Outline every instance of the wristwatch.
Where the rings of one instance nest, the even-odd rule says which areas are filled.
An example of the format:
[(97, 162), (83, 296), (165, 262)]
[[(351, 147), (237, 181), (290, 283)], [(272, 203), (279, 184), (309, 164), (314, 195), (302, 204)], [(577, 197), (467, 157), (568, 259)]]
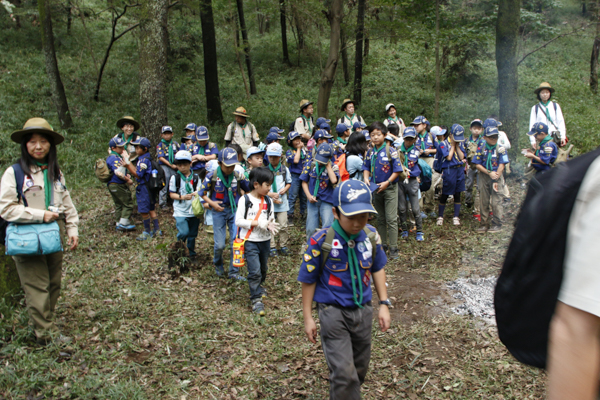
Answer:
[(379, 301), (379, 302), (380, 305), (384, 305), (388, 306), (388, 307), (392, 305), (391, 301), (389, 300), (391, 299), (385, 299), (387, 300)]

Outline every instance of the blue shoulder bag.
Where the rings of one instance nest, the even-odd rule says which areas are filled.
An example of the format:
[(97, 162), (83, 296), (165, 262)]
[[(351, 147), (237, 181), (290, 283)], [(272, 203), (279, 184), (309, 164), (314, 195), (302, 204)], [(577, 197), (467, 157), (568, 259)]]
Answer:
[[(18, 224), (10, 223), (6, 229), (5, 247), (7, 256), (31, 256), (52, 254), (63, 250), (60, 235), (60, 230), (57, 221), (50, 223), (28, 224)], [(27, 206), (27, 202), (23, 195), (22, 189), (24, 178), (24, 174), (21, 166), (17, 163), (12, 166), (15, 174), (17, 189), (17, 196), (19, 200), (22, 199), (25, 206)]]

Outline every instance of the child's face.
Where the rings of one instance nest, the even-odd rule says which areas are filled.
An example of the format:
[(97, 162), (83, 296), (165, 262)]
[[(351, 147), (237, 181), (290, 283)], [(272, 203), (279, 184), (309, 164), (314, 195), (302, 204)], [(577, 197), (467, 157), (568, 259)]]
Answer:
[(376, 146), (380, 146), (384, 141), (384, 137), (385, 138), (383, 134), (379, 129), (374, 129), (370, 134), (372, 143)]
[(195, 136), (195, 131), (193, 130), (185, 130), (185, 136)]
[(135, 149), (136, 155), (140, 156), (146, 153), (146, 151), (145, 147), (141, 146), (135, 146)]
[(193, 141), (190, 139), (186, 139), (184, 142), (185, 145), (188, 146), (188, 147), (193, 145)]
[(268, 156), (269, 163), (273, 166), (275, 166), (279, 165), (280, 159), (281, 161), (281, 156)]
[(235, 168), (235, 165), (227, 166), (221, 163), (219, 163), (220, 168), (224, 175), (229, 175), (233, 173)]
[(415, 125), (415, 129), (419, 134), (423, 133), (426, 129), (427, 124), (421, 123), (421, 124)]
[(324, 143), (328, 143), (328, 139), (326, 138), (322, 138), (318, 139), (316, 144), (317, 146), (317, 147), (322, 144)]
[(132, 124), (126, 123), (121, 128), (125, 135), (126, 136), (128, 136), (132, 134), (134, 130), (134, 126)]
[(190, 163), (186, 161), (179, 161), (175, 163), (177, 169), (183, 174), (187, 176), (190, 173), (191, 163)]
[(534, 135), (537, 142), (539, 143), (548, 135), (545, 133), (538, 133)]
[(416, 138), (406, 137), (408, 138), (404, 138), (404, 144), (405, 148), (409, 148), (411, 146), (415, 143)]
[[(346, 137), (350, 135), (351, 134), (350, 130), (347, 130), (341, 134), (342, 137)], [(355, 129), (355, 132), (361, 132), (362, 130), (362, 128), (359, 128)]]
[(478, 125), (475, 125), (471, 127), (470, 130), (473, 136), (478, 137), (482, 133), (483, 129), (483, 127)]
[(296, 137), (292, 142), (292, 147), (297, 149), (302, 147), (302, 141), (300, 137)]
[(498, 135), (493, 135), (491, 136), (486, 136), (485, 139), (487, 143), (491, 146), (493, 146), (497, 144), (498, 140)]
[(363, 213), (352, 216), (349, 217), (337, 212), (337, 208), (333, 207), (334, 216), (339, 222), (343, 230), (347, 233), (351, 235), (355, 235), (359, 233), (366, 226), (369, 217), (369, 213)]
[(202, 147), (204, 147), (208, 142), (208, 140), (201, 140), (203, 141), (198, 141), (198, 145)]
[(264, 154), (262, 153), (252, 154), (248, 159), (248, 164), (253, 168), (255, 168), (263, 166), (263, 160)]
[(162, 133), (162, 139), (164, 139), (166, 141), (171, 141), (173, 137), (173, 132), (168, 132)]
[(117, 153), (118, 154), (122, 154), (124, 150), (124, 147), (120, 147), (119, 146), (111, 148), (111, 150)]
[(261, 196), (265, 196), (270, 192), (271, 188), (272, 182), (264, 182), (261, 184), (257, 183), (259, 182), (254, 182), (254, 188), (257, 194)]

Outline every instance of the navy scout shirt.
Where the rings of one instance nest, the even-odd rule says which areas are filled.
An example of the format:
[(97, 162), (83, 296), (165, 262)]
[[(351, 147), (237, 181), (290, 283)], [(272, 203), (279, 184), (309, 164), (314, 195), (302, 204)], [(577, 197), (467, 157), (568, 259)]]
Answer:
[[(198, 195), (201, 197), (210, 192), (209, 198), (213, 201), (222, 202), (221, 207), (230, 207), (230, 202), (227, 188), (224, 185), (220, 178), (216, 177), (216, 182), (212, 181), (213, 175), (217, 175), (217, 170), (208, 172), (203, 182)], [(239, 200), (239, 194), (237, 188), (239, 183), (240, 188), (246, 192), (250, 191), (249, 182), (245, 175), (237, 171), (234, 171), (231, 186), (236, 204)]]
[[(478, 148), (476, 153), (473, 159), (472, 163), (481, 165), (490, 171), (498, 171), (499, 164), (505, 164), (509, 163), (508, 157), (504, 148), (500, 146), (496, 145), (493, 149), (489, 150), (487, 148), (487, 142), (484, 141)], [(491, 170), (487, 167), (487, 161), (489, 153), (491, 153)]]
[[(318, 200), (329, 203), (333, 203), (333, 195), (334, 185), (331, 184), (327, 170), (326, 165), (319, 165), (320, 170), (319, 188), (316, 196)], [(317, 178), (316, 170), (318, 162), (313, 164), (310, 160), (305, 163), (303, 171), (299, 178), (301, 180), (308, 183), (308, 188), (310, 193), (313, 194)], [(336, 177), (339, 183), (339, 178), (340, 178), (338, 166), (332, 163), (332, 168)]]
[[(385, 146), (377, 150), (374, 148), (368, 151), (363, 164), (363, 170), (371, 172), (373, 162), (374, 173), (372, 173), (371, 180), (375, 183), (380, 183), (389, 179), (393, 173), (398, 172), (398, 173), (402, 172), (402, 166), (399, 158), (398, 153), (394, 147), (390, 147), (389, 150), (390, 157), (388, 158)], [(397, 179), (393, 182), (391, 183), (397, 182)]]

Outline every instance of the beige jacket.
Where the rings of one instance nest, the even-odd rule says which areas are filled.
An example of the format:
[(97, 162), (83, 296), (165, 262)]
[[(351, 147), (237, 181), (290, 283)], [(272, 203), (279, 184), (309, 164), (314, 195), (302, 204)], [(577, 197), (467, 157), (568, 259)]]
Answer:
[(260, 141), (259, 136), (255, 127), (251, 122), (247, 122), (243, 127), (236, 122), (232, 122), (227, 128), (224, 140), (226, 141), (230, 141), (239, 145), (245, 153), (248, 148), (252, 146), (254, 141)]
[[(45, 211), (45, 201), (44, 178), (42, 170), (36, 166), (32, 168), (32, 177), (25, 176), (23, 187), (23, 194), (28, 204), (27, 208), (23, 202), (18, 200), (14, 170), (12, 166), (7, 169), (2, 177), (0, 184), (0, 214), (2, 218), (10, 222), (21, 223), (42, 223)], [(56, 181), (54, 185), (54, 206), (58, 207), (59, 213), (65, 215), (65, 225), (68, 237), (78, 236), (78, 226), (79, 220), (77, 211), (72, 201), (70, 194), (65, 185), (64, 177), (61, 172), (60, 181)]]

